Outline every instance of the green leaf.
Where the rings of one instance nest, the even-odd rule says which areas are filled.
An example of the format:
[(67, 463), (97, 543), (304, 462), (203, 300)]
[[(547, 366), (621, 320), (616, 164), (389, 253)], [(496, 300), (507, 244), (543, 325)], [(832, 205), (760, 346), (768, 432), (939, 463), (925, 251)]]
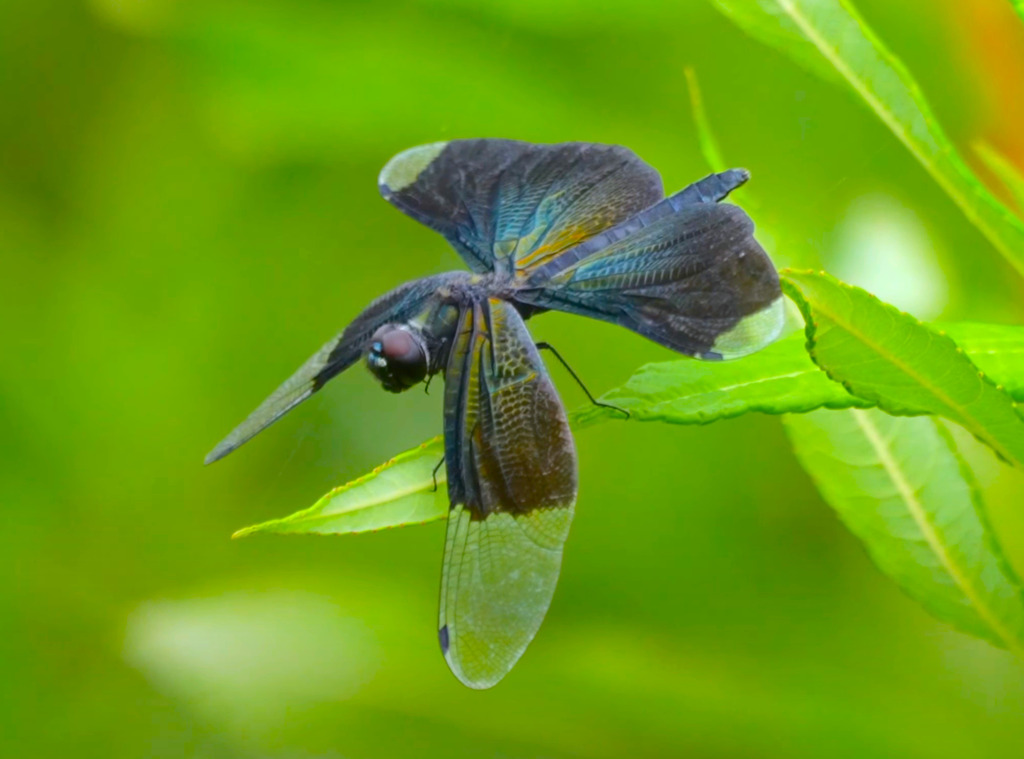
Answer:
[(391, 527), (428, 522), (446, 517), (449, 509), (444, 465), (437, 472), (435, 489), (434, 470), (443, 456), (443, 439), (438, 436), (409, 451), (404, 452), (365, 475), (331, 491), (310, 507), (284, 518), (269, 521), (239, 530), (232, 536), (238, 538), (257, 532), (341, 534), (373, 531)]
[(1017, 326), (967, 322), (935, 324), (935, 328), (952, 338), (966, 353), (974, 365), (994, 383), (1006, 392), (1017, 402), (1024, 402), (1024, 327)]
[[(800, 413), (820, 408), (846, 408), (852, 406), (871, 406), (871, 402), (854, 397), (817, 367), (805, 351), (803, 333), (797, 332), (742, 360), (723, 362), (702, 362), (689, 359), (644, 365), (623, 385), (601, 396), (600, 402), (630, 411), (630, 421), (658, 421), (679, 424), (705, 424), (754, 411), (771, 414)], [(609, 419), (622, 418), (622, 414), (616, 410), (589, 404), (570, 414), (570, 421), (574, 428), (583, 428)]]
[(862, 540), (876, 565), (938, 618), (1024, 656), (1024, 601), (1019, 580), (1011, 569), (986, 522), (978, 488), (948, 431), (931, 417), (893, 417), (874, 409), (843, 411), (821, 411), (786, 418), (785, 425), (798, 459), (814, 480), (824, 499), (832, 506), (849, 529)]
[(909, 315), (883, 303), (865, 291), (842, 283), (829, 275), (786, 270), (782, 286), (797, 302), (805, 316), (809, 351), (815, 362), (852, 394), (878, 404), (884, 410), (894, 414), (936, 414), (958, 423), (1012, 464), (1024, 468), (1024, 423), (1011, 397), (996, 387), (948, 336), (933, 331)]
[[(851, 395), (813, 363), (805, 348), (805, 335), (799, 331), (738, 362), (701, 362), (688, 359), (644, 365), (623, 385), (601, 396), (601, 401), (631, 411), (631, 421), (657, 421), (678, 424), (706, 424), (752, 412), (772, 414), (801, 413), (821, 408), (835, 409), (871, 406), (871, 401)], [(257, 531), (283, 533), (352, 533), (425, 522), (446, 517), (448, 508), (443, 465), (437, 476), (438, 488), (435, 492), (432, 473), (443, 455), (443, 442), (436, 438), (394, 458), (369, 474), (332, 491), (311, 507), (283, 519), (274, 520), (238, 531), (237, 538)], [(966, 323), (939, 325), (962, 345), (965, 353), (1015, 397), (1024, 401), (1024, 327)], [(569, 415), (576, 430), (623, 417), (619, 411), (587, 404)]]
[(719, 147), (703, 104), (703, 99), (698, 79), (693, 67), (687, 66), (684, 70), (690, 97), (691, 109), (698, 137), (698, 142), (701, 154), (715, 172), (722, 172), (728, 169)]
[(1004, 155), (989, 143), (982, 141), (973, 144), (974, 151), (985, 164), (999, 179), (1006, 187), (1012, 196), (1019, 212), (1024, 214), (1024, 176), (1018, 168)]
[[(845, 80), (922, 165), (967, 216), (1017, 270), (1024, 274), (1024, 224), (993, 196), (962, 159), (934, 116), (917, 83), (899, 59), (894, 56), (859, 16), (848, 0), (713, 0), (720, 9), (751, 35), (776, 47), (803, 65), (815, 58), (828, 64)], [(809, 67), (817, 72), (821, 67), (815, 64)]]
[[(795, 333), (740, 361), (704, 362), (687, 359), (643, 365), (624, 384), (600, 396), (599, 401), (630, 412), (630, 421), (656, 421), (677, 424), (706, 424), (752, 412), (772, 414), (802, 413), (821, 408), (873, 407), (874, 401), (850, 393), (814, 364), (806, 349), (806, 335)], [(947, 334), (958, 344), (950, 347), (958, 365), (966, 364), (973, 379), (978, 379), (978, 370), (1015, 400), (1024, 401), (1024, 327), (965, 322), (936, 324), (937, 334), (922, 325), (916, 326), (937, 339)], [(623, 419), (620, 411), (588, 403), (569, 414), (573, 429), (581, 429), (609, 420)], [(896, 312), (863, 291), (857, 290), (879, 307)], [(914, 323), (912, 317), (900, 315)], [(844, 284), (843, 289), (856, 290)]]
[(783, 4), (775, 0), (712, 0), (714, 4), (739, 27), (750, 36), (769, 47), (782, 51), (800, 65), (826, 81), (840, 83), (842, 79), (835, 69), (809, 40), (804, 32), (788, 13)]

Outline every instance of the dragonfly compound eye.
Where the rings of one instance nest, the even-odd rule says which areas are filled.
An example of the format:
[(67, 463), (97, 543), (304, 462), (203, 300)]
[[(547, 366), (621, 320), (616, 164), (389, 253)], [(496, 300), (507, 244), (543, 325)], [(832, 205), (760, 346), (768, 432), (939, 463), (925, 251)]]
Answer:
[(418, 332), (405, 325), (388, 324), (381, 327), (374, 333), (366, 358), (368, 367), (386, 390), (397, 393), (412, 387), (425, 379), (428, 367), (428, 355), (424, 339)]

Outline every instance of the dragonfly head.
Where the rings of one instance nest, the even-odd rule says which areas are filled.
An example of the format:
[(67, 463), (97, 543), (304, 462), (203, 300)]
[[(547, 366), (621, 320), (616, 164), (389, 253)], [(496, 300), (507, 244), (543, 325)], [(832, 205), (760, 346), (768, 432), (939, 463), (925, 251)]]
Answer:
[(408, 389), (424, 380), (428, 372), (429, 356), (426, 341), (420, 331), (411, 326), (403, 324), (386, 324), (378, 329), (372, 337), (366, 356), (367, 365), (386, 391), (398, 393)]

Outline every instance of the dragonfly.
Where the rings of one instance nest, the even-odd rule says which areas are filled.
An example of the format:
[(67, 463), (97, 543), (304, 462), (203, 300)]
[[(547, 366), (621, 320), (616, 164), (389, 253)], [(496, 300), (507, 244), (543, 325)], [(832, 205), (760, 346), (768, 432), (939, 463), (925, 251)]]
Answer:
[(777, 270), (754, 236), (752, 219), (737, 205), (720, 202), (750, 177), (746, 170), (735, 169), (707, 176), (666, 198), (659, 173), (626, 147), (582, 142), (539, 144), (503, 139), (461, 139), (416, 146), (390, 159), (379, 176), (379, 192), (400, 211), (443, 235), (470, 268), (409, 281), (375, 300), (288, 379), (206, 457), (208, 464), (232, 452), (361, 359), (386, 391), (403, 392), (442, 373), (444, 450), (449, 503), (440, 592), (438, 640), (454, 676), (472, 688), (490, 688), (507, 674), (533, 640), (552, 601), (578, 494), (577, 454), (565, 410), (525, 321), (541, 312), (557, 310), (617, 324), (682, 354), (707, 362), (742, 357), (771, 343), (782, 329), (784, 311)]

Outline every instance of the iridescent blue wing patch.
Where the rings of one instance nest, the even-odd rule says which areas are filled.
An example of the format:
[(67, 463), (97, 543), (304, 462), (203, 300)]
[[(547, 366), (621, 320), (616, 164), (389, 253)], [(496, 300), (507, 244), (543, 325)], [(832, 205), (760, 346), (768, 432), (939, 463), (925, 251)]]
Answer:
[[(689, 188), (571, 250), (532, 272), (515, 296), (521, 303), (589, 316), (624, 326), (672, 349), (702, 359), (730, 359), (752, 353), (776, 339), (783, 325), (784, 311), (778, 276), (773, 264), (753, 236), (753, 222), (738, 206), (713, 202), (721, 192), (709, 192), (717, 183), (708, 181), (725, 175), (715, 175), (691, 187), (703, 187), (703, 195)], [(746, 176), (735, 176), (718, 189), (723, 189)]]
[(493, 686), (513, 667), (535, 635), (550, 605), (560, 570), (563, 546), (571, 524), (577, 489), (576, 456), (566, 414), (523, 321), (511, 304), (495, 299), (467, 306), (461, 317), (445, 377), (445, 454), (451, 510), (448, 520), (440, 597), (439, 642), (451, 670), (464, 684), (478, 689)]
[(540, 145), (504, 139), (471, 139), (429, 144), (409, 149), (392, 158), (380, 173), (379, 185), (382, 196), (411, 217), (444, 235), (475, 272), (524, 273), (544, 264), (563, 251), (637, 214), (663, 198), (662, 184), (658, 173), (625, 147), (587, 143)]

